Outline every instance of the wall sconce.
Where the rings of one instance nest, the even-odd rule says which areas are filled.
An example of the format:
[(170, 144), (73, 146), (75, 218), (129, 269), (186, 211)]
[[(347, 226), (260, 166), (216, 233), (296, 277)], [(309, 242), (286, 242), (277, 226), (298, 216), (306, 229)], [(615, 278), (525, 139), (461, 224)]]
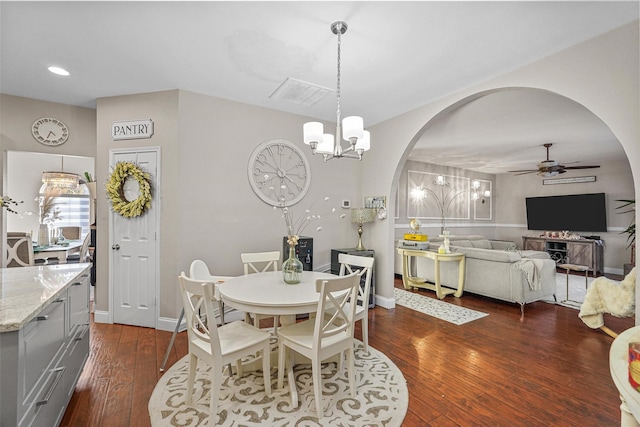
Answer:
[(424, 188), (420, 187), (415, 187), (411, 192), (411, 198), (415, 201), (419, 201), (423, 200), (426, 196), (426, 191)]
[(477, 200), (481, 199), (481, 203), (485, 203), (485, 198), (490, 198), (491, 194), (490, 190), (485, 190), (482, 197), (482, 199), (480, 195), (480, 188), (481, 184), (478, 180), (474, 180), (471, 185), (472, 191), (471, 197), (473, 201), (477, 201)]

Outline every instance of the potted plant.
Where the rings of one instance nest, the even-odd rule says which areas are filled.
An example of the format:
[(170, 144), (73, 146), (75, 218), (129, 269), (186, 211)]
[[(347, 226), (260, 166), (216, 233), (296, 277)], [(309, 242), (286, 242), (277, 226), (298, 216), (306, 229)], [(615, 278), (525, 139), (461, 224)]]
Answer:
[(627, 240), (628, 244), (628, 247), (631, 247), (631, 265), (635, 267), (635, 199), (624, 199), (616, 201), (618, 202), (624, 203), (615, 209), (627, 209), (624, 211), (618, 213), (632, 213), (634, 214), (631, 221), (629, 225), (621, 234), (628, 234)]

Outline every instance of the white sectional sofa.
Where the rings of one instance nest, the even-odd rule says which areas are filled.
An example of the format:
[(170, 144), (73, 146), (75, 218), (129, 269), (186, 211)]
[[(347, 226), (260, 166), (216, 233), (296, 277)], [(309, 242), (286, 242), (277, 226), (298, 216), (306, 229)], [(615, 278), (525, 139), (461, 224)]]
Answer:
[[(465, 253), (466, 261), (464, 291), (505, 301), (519, 303), (523, 313), (525, 304), (554, 295), (556, 290), (556, 265), (546, 252), (518, 250), (514, 242), (488, 240), (485, 236), (467, 235), (467, 236), (450, 236), (451, 252)], [(457, 263), (441, 263), (441, 282), (444, 287), (456, 288), (458, 278)], [(435, 281), (433, 261), (427, 258), (417, 257), (415, 263), (415, 275), (431, 282)], [(429, 239), (429, 250), (436, 251), (442, 242), (441, 238)], [(400, 256), (396, 254), (395, 269), (396, 274), (402, 274), (402, 261)]]

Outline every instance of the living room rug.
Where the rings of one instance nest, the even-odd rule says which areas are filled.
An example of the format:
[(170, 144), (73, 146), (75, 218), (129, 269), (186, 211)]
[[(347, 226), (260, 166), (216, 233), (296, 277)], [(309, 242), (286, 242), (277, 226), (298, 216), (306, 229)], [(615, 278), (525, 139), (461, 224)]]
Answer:
[[(407, 410), (409, 397), (405, 379), (398, 367), (382, 353), (369, 346), (369, 351), (365, 351), (362, 342), (356, 340), (355, 365), (356, 398), (351, 398), (344, 369), (339, 372), (335, 362), (322, 364), (324, 418), (318, 419), (315, 407), (310, 365), (296, 365), (295, 370), (296, 383), (299, 394), (299, 408), (292, 408), (287, 380), (282, 390), (277, 389), (277, 369), (272, 370), (272, 396), (265, 395), (261, 371), (247, 372), (240, 378), (224, 374), (217, 420), (219, 426), (279, 426), (321, 426), (388, 427), (401, 426)], [(188, 369), (188, 355), (171, 366), (159, 380), (151, 396), (148, 406), (152, 427), (177, 426), (207, 426), (210, 395), (209, 365), (198, 363), (192, 405), (184, 404)]]
[[(584, 272), (579, 275), (569, 274), (569, 296), (567, 299), (567, 290), (566, 273), (562, 272), (556, 272), (556, 297), (557, 301), (551, 296), (542, 300), (542, 301), (567, 307), (579, 310), (581, 305), (584, 300), (586, 292)], [(589, 286), (594, 279), (594, 278), (590, 276), (587, 281)]]
[(481, 318), (489, 314), (469, 309), (455, 305), (439, 300), (421, 295), (415, 292), (412, 292), (397, 288), (394, 288), (394, 293), (396, 304), (415, 310), (428, 315), (457, 325), (461, 325)]

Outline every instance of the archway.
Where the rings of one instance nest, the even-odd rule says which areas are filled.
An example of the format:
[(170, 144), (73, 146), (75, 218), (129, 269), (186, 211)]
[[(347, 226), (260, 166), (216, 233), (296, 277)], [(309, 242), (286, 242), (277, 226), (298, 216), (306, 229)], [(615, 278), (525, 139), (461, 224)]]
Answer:
[[(383, 260), (389, 267), (388, 274), (393, 277), (394, 270), (394, 260), (395, 251), (394, 246), (397, 235), (397, 230), (395, 226), (396, 221), (403, 221), (403, 217), (393, 221), (395, 215), (394, 192), (405, 164), (409, 158), (411, 152), (420, 139), (432, 129), (443, 117), (448, 116), (482, 98), (503, 92), (516, 90), (527, 91), (545, 92), (552, 96), (559, 97), (569, 101), (576, 107), (588, 112), (605, 127), (618, 145), (618, 149), (622, 149), (621, 143), (614, 135), (610, 128), (599, 118), (583, 105), (561, 94), (534, 87), (518, 87), (508, 86), (480, 91), (458, 99), (445, 105), (436, 112), (431, 108), (427, 108), (427, 121), (420, 124), (412, 135), (404, 134), (409, 142), (396, 165), (393, 172), (393, 182), (389, 190), (389, 198), (394, 214), (390, 219), (388, 230), (388, 237), (386, 241), (388, 258), (392, 261)], [(379, 300), (382, 306), (393, 306), (392, 304), (386, 305), (389, 301), (385, 301), (386, 297)], [(535, 157), (531, 159), (531, 165), (543, 159)], [(414, 125), (418, 124), (415, 117), (410, 117)], [(635, 194), (632, 183), (630, 193)], [(625, 156), (627, 167), (629, 166), (629, 161)], [(632, 177), (628, 177), (633, 183)], [(409, 221), (404, 218), (405, 223)], [(620, 225), (620, 230), (624, 229)]]

